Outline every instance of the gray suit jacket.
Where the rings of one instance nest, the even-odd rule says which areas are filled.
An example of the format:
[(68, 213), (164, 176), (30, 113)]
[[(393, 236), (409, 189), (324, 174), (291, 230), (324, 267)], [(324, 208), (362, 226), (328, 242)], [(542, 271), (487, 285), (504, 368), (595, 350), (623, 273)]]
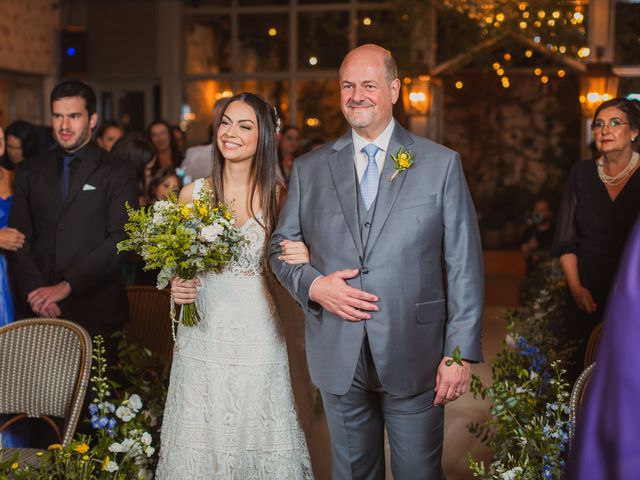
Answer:
[[(437, 368), (444, 354), (451, 355), (458, 345), (464, 359), (481, 362), (481, 321), (483, 302), (483, 278), (482, 255), (476, 215), (457, 153), (424, 138), (413, 135), (396, 123), (381, 176), (375, 210), (367, 244), (362, 244), (357, 209), (357, 182), (351, 133), (295, 160), (290, 180), (287, 199), (271, 241), (270, 264), (277, 277), (305, 310), (305, 333), (308, 362), (312, 380), (321, 389), (341, 396), (351, 387), (365, 331), (368, 337), (375, 366), (383, 388), (391, 394), (410, 395), (434, 388)], [(379, 309), (370, 320), (359, 322), (346, 321), (326, 311), (308, 297), (310, 285), (317, 276), (359, 267), (363, 273), (347, 282), (352, 286), (377, 295)], [(285, 239), (304, 241), (310, 250), (310, 264), (288, 265), (279, 260), (279, 242)], [(393, 180), (394, 162), (390, 155), (401, 148), (415, 152), (413, 165)]]

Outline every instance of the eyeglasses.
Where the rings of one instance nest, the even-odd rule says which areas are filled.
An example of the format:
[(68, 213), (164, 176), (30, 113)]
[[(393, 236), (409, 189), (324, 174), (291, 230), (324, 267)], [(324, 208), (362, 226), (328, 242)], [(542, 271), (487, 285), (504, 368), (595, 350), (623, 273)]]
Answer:
[(592, 130), (597, 131), (602, 131), (606, 125), (611, 129), (615, 129), (620, 126), (629, 124), (629, 122), (625, 122), (618, 118), (612, 118), (606, 123), (601, 120), (596, 120), (592, 125)]

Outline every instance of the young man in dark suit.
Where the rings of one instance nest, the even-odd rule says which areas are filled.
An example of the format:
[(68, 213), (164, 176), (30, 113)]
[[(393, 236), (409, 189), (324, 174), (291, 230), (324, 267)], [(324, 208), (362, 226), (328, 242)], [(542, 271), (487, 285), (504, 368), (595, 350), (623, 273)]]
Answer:
[(52, 128), (56, 146), (41, 157), (25, 161), (17, 169), (14, 200), (9, 225), (25, 233), (25, 246), (10, 256), (17, 301), (22, 304), (24, 316), (58, 317), (74, 321), (85, 327), (91, 335), (101, 334), (107, 337), (124, 323), (128, 316), (127, 297), (121, 276), (116, 244), (125, 237), (123, 226), (127, 219), (125, 202), (137, 207), (136, 183), (132, 166), (100, 149), (91, 139), (91, 133), (97, 122), (96, 97), (91, 87), (77, 80), (61, 82), (51, 93)]

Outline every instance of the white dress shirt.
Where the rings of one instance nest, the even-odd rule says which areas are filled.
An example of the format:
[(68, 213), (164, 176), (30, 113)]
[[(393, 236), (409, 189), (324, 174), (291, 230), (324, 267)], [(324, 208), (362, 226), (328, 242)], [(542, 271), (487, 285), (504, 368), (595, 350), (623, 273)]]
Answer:
[(365, 139), (358, 134), (352, 128), (352, 136), (354, 151), (354, 159), (358, 181), (359, 183), (368, 165), (368, 159), (366, 154), (361, 150), (367, 145), (371, 143), (375, 144), (379, 149), (375, 157), (379, 175), (381, 176), (391, 137), (395, 123), (392, 118), (389, 124), (381, 133), (378, 137), (371, 141)]

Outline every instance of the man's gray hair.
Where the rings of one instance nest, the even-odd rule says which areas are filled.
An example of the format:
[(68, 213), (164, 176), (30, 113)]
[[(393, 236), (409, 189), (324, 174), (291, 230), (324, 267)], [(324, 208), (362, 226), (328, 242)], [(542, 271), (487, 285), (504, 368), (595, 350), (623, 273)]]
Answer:
[(388, 82), (390, 83), (397, 78), (398, 78), (397, 65), (391, 53), (387, 51), (388, 54), (384, 56), (384, 60), (385, 76)]

